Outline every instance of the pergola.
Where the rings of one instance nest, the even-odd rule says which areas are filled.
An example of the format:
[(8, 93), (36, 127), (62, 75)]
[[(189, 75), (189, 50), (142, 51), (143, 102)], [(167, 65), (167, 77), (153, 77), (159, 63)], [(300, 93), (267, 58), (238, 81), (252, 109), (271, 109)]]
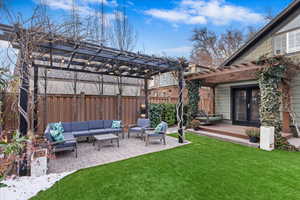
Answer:
[[(21, 62), (20, 71), (21, 82), (19, 102), (20, 120), (19, 129), (22, 134), (26, 136), (29, 127), (28, 112), (29, 86), (28, 82), (29, 78), (28, 68), (33, 67), (34, 84), (33, 93), (33, 102), (37, 102), (38, 98), (38, 72), (40, 68), (95, 74), (142, 79), (144, 79), (145, 104), (148, 111), (148, 81), (153, 76), (172, 71), (178, 71), (179, 101), (177, 107), (179, 119), (178, 126), (179, 142), (183, 143), (183, 73), (187, 65), (184, 60), (165, 58), (126, 51), (86, 42), (84, 41), (75, 41), (71, 38), (56, 39), (55, 36), (47, 36), (47, 41), (39, 43), (35, 45), (29, 56), (31, 62)], [(9, 38), (22, 34), (21, 30), (16, 26), (11, 26), (0, 24), (0, 40), (12, 41)], [(38, 122), (37, 113), (37, 104), (35, 103), (33, 114), (33, 129), (36, 130)], [(21, 47), (24, 44), (14, 42), (13, 46), (19, 49), (20, 60), (26, 56)]]

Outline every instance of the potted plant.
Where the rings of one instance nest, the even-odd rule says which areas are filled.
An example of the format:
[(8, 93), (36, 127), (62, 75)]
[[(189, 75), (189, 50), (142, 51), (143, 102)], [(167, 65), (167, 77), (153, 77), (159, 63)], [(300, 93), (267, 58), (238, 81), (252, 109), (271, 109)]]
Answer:
[(22, 154), (23, 151), (26, 146), (27, 139), (23, 136), (21, 136), (20, 132), (16, 131), (15, 131), (12, 138), (9, 142), (7, 141), (0, 141), (0, 150), (1, 148), (4, 155), (4, 159), (9, 160), (13, 160), (13, 167), (11, 168), (17, 168), (17, 174), (20, 174), (20, 170), (23, 168), (24, 164), (22, 161), (24, 160), (24, 154)]
[(249, 128), (248, 130), (247, 128), (245, 132), (249, 138), (249, 141), (252, 143), (257, 143), (259, 142), (260, 134), (260, 129), (258, 128)]
[(199, 130), (200, 128), (201, 123), (200, 122), (200, 121), (195, 119), (193, 120), (192, 120), (191, 124), (191, 128), (193, 128), (195, 130)]

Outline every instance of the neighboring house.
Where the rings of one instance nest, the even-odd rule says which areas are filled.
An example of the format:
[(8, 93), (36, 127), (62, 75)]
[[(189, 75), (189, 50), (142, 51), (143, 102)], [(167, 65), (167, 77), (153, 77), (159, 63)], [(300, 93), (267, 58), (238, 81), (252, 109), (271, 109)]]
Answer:
[[(210, 71), (195, 73), (186, 76), (189, 80), (202, 79), (204, 84), (213, 88), (215, 96), (214, 99), (214, 112), (218, 114), (223, 114), (225, 121), (237, 125), (247, 125), (258, 126), (260, 121), (259, 114), (260, 91), (256, 77), (254, 72), (259, 68), (252, 62), (258, 60), (262, 55), (268, 54), (268, 56), (281, 55), (285, 55), (292, 58), (296, 63), (300, 63), (300, 0), (295, 0), (285, 9), (269, 23), (264, 27), (252, 38), (229, 58), (215, 71)], [(298, 118), (297, 119), (300, 123), (300, 72), (293, 80), (291, 86), (292, 102), (292, 106)], [(288, 113), (282, 110), (283, 132), (289, 131), (290, 122)]]
[[(149, 94), (150, 100), (152, 100), (156, 103), (160, 102), (160, 97), (162, 97), (169, 100), (170, 103), (176, 103), (177, 101), (179, 92), (177, 80), (176, 81), (175, 75), (170, 72), (166, 73), (164, 73), (154, 77), (153, 80), (149, 80)], [(202, 87), (199, 91), (201, 98), (200, 102), (199, 103), (199, 109), (205, 110), (206, 112), (211, 113), (212, 111), (212, 106), (213, 106), (211, 101), (212, 91), (207, 87)], [(189, 70), (184, 74), (188, 75), (189, 74), (198, 72), (202, 70), (200, 66), (194, 65), (190, 65)], [(184, 92), (184, 98), (186, 104), (188, 100), (187, 96), (188, 92), (186, 88)], [(161, 101), (164, 102), (166, 101)]]

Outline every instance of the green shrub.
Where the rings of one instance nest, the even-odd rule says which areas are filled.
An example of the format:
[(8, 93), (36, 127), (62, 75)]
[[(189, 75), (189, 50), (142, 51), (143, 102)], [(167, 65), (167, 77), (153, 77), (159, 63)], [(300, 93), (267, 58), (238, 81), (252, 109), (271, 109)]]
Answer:
[(176, 105), (174, 104), (163, 104), (163, 107), (162, 120), (168, 123), (169, 126), (171, 126), (175, 124), (176, 124)]
[(176, 105), (174, 104), (164, 103), (166, 104), (150, 104), (150, 110), (149, 117), (151, 121), (151, 127), (156, 127), (161, 121), (165, 121), (170, 126), (175, 125), (177, 120), (176, 119)]
[(249, 128), (247, 129), (246, 129), (245, 133), (250, 137), (258, 137), (259, 139), (260, 135), (260, 129), (258, 128)]
[(162, 120), (163, 107), (162, 104), (150, 104), (149, 109), (149, 116), (151, 123), (151, 127), (153, 127), (153, 128), (157, 126)]
[(199, 129), (199, 128), (201, 124), (202, 123), (198, 120), (195, 120), (195, 119), (191, 121), (191, 128), (193, 128), (195, 130)]

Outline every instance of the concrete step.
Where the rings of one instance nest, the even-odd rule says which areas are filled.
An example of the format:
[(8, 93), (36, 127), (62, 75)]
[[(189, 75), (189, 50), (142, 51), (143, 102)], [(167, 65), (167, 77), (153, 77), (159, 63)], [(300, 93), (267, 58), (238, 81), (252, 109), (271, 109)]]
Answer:
[(291, 137), (293, 138), (289, 138), (288, 141), (290, 144), (294, 146), (298, 149), (300, 148), (300, 138)]
[(242, 133), (237, 132), (233, 130), (220, 129), (208, 126), (201, 126), (200, 129), (202, 131), (214, 133), (225, 135), (233, 137), (235, 137), (243, 139), (248, 139), (248, 136)]
[(293, 134), (291, 133), (282, 132), (281, 134), (282, 136), (283, 137), (287, 139), (289, 139), (293, 138)]
[(259, 148), (259, 143), (251, 143), (250, 144), (249, 139), (246, 139), (238, 137), (231, 136), (217, 133), (207, 132), (209, 131), (200, 130), (196, 131), (192, 129), (187, 129), (187, 131), (194, 133), (199, 135), (206, 136), (217, 139), (221, 140), (238, 144), (250, 147)]

